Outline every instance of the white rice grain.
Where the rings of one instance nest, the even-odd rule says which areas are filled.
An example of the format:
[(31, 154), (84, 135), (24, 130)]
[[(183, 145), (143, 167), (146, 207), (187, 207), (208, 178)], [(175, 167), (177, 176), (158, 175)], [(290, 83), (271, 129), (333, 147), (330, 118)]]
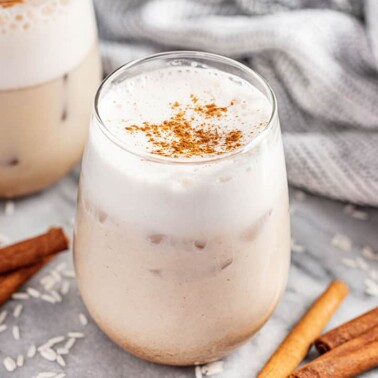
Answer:
[(75, 272), (72, 270), (65, 270), (61, 272), (62, 276), (69, 278), (75, 278)]
[(12, 294), (12, 299), (17, 300), (25, 300), (29, 299), (29, 295), (27, 293), (21, 292), (17, 292)]
[(65, 262), (61, 262), (63, 263), (58, 264), (55, 269), (58, 272), (60, 272), (66, 269), (67, 264)]
[(74, 338), (70, 338), (66, 343), (64, 346), (64, 350), (65, 349), (68, 351), (72, 348), (76, 341), (76, 339)]
[(37, 350), (35, 345), (31, 345), (28, 350), (27, 353), (27, 357), (29, 358), (33, 358), (35, 355)]
[(79, 316), (79, 320), (82, 325), (82, 326), (86, 326), (88, 324), (88, 320), (86, 316), (82, 313), (81, 313), (77, 316)]
[(66, 365), (66, 364), (63, 358), (60, 354), (57, 354), (56, 358), (56, 362), (62, 367), (65, 367)]
[(44, 295), (41, 295), (41, 299), (47, 302), (54, 304), (56, 303), (56, 299), (50, 295), (46, 294), (42, 294)]
[(55, 281), (56, 282), (60, 282), (62, 278), (61, 277), (60, 273), (58, 271), (54, 270), (53, 269), (50, 273), (51, 275)]
[(50, 295), (53, 297), (55, 297), (53, 298), (57, 301), (55, 302), (62, 302), (62, 298), (60, 294), (57, 291), (53, 290), (50, 292)]
[(13, 338), (17, 341), (20, 340), (20, 330), (18, 326), (16, 325), (17, 326), (13, 326), (12, 331)]
[(17, 367), (22, 367), (24, 364), (24, 356), (20, 354), (17, 356), (16, 365), (17, 363)]
[(69, 352), (70, 351), (64, 348), (59, 348), (55, 351), (60, 355), (67, 355)]
[(83, 333), (79, 332), (71, 331), (73, 332), (70, 332), (67, 334), (69, 338), (75, 338), (73, 339), (82, 338), (85, 336)]
[(57, 355), (55, 351), (53, 349), (49, 348), (45, 348), (39, 351), (39, 352), (41, 356), (45, 359), (49, 361), (55, 361), (57, 357)]
[(43, 372), (39, 373), (36, 377), (37, 378), (56, 378), (57, 373), (53, 372)]
[(223, 372), (224, 368), (223, 369), (224, 363), (223, 361), (216, 361), (202, 366), (201, 369), (202, 373), (205, 377), (210, 376), (212, 376), (220, 373)]
[(369, 214), (363, 211), (359, 210), (354, 210), (351, 214), (352, 218), (363, 221), (365, 221), (369, 219)]
[(19, 304), (14, 308), (13, 315), (15, 318), (19, 318), (23, 309), (23, 305), (21, 304)]
[(64, 373), (59, 373), (59, 374), (54, 377), (57, 378), (65, 378), (66, 376), (66, 374)]
[(70, 287), (70, 282), (68, 281), (63, 281), (60, 292), (61, 292), (62, 295), (64, 295), (68, 294)]
[(0, 313), (0, 324), (2, 324), (5, 320), (7, 316), (7, 312), (8, 311), (4, 310)]
[(8, 372), (13, 372), (17, 367), (16, 363), (12, 358), (8, 356), (3, 360), (3, 364), (5, 368)]
[(201, 367), (202, 366), (196, 366), (195, 369), (195, 378), (203, 378)]
[(345, 252), (350, 251), (352, 247), (352, 243), (350, 239), (345, 235), (341, 234), (335, 234), (331, 241), (331, 245)]
[(15, 203), (12, 201), (6, 201), (4, 209), (4, 212), (6, 216), (10, 216), (14, 214), (15, 210)]
[(37, 289), (30, 287), (28, 287), (27, 290), (26, 290), (29, 295), (34, 298), (38, 298), (42, 295), (41, 294)]
[(7, 330), (7, 328), (8, 328), (6, 324), (1, 324), (0, 327), (0, 333), (1, 333)]

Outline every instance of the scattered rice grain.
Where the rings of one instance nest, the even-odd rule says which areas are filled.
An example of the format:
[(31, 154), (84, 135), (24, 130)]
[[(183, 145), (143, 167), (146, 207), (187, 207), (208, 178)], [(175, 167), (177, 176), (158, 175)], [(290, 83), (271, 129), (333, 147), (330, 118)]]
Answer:
[(351, 240), (345, 235), (341, 234), (337, 234), (332, 238), (331, 245), (341, 250), (346, 252), (351, 250), (352, 244)]
[(294, 252), (299, 253), (303, 253), (305, 251), (305, 247), (302, 245), (296, 242), (295, 239), (292, 239), (291, 242), (291, 250)]
[(5, 215), (10, 216), (14, 214), (15, 210), (15, 203), (12, 201), (6, 201), (5, 205), (4, 210)]
[(25, 300), (29, 299), (29, 295), (27, 293), (21, 292), (17, 292), (12, 294), (12, 299), (17, 300)]
[(69, 350), (68, 350), (64, 348), (58, 348), (56, 352), (60, 355), (65, 355), (69, 353)]
[(33, 358), (35, 355), (37, 350), (35, 345), (31, 345), (28, 350), (27, 353), (27, 357), (29, 358)]
[(0, 327), (0, 333), (1, 333), (7, 330), (7, 328), (8, 328), (6, 324), (1, 324)]
[(41, 294), (37, 289), (30, 287), (29, 286), (26, 290), (29, 295), (34, 298), (38, 298), (42, 295)]
[(64, 347), (64, 349), (66, 349), (68, 351), (72, 348), (76, 341), (76, 339), (74, 338), (70, 338), (66, 343)]
[(41, 356), (45, 359), (49, 361), (55, 361), (57, 356), (56, 352), (52, 349), (50, 348), (45, 348), (39, 351), (39, 352)]
[(64, 271), (67, 265), (65, 262), (61, 262), (63, 263), (58, 264), (55, 269), (57, 272), (61, 272), (63, 269)]
[(201, 367), (202, 366), (196, 366), (195, 369), (195, 378), (203, 378)]
[(361, 251), (361, 254), (366, 258), (369, 260), (377, 260), (378, 262), (378, 254), (369, 246), (364, 246)]
[(50, 295), (46, 294), (42, 294), (44, 295), (41, 295), (41, 299), (47, 302), (55, 304), (53, 303), (56, 303), (56, 299)]
[(355, 219), (365, 221), (369, 219), (369, 214), (366, 212), (360, 210), (356, 210), (352, 212), (351, 216)]
[(8, 356), (3, 361), (4, 366), (7, 371), (10, 372), (14, 371), (17, 367), (16, 363), (12, 358)]
[(52, 297), (55, 297), (53, 298), (57, 301), (55, 302), (62, 302), (62, 298), (60, 294), (56, 291), (54, 290), (53, 289), (50, 293)]
[(8, 311), (4, 310), (0, 313), (0, 324), (2, 324), (5, 320), (7, 316), (7, 312)]
[(37, 378), (56, 378), (56, 374), (58, 373), (52, 372), (43, 372), (39, 373), (36, 377)]
[(19, 318), (19, 316), (20, 316), (23, 309), (23, 305), (21, 304), (17, 304), (19, 305), (16, 305), (15, 309), (14, 307), (13, 315), (15, 318)]
[(73, 339), (79, 338), (83, 338), (85, 335), (83, 333), (79, 332), (76, 332), (72, 331), (74, 332), (69, 332), (68, 335), (69, 338), (75, 338)]
[(24, 356), (20, 354), (17, 357), (16, 363), (18, 367), (22, 367), (24, 364)]
[(12, 331), (13, 338), (18, 341), (19, 339), (20, 341), (20, 330), (18, 326), (16, 325), (17, 326), (13, 326)]
[(63, 281), (60, 292), (61, 292), (62, 295), (64, 295), (68, 294), (70, 287), (70, 282), (68, 281)]
[(82, 325), (85, 326), (88, 324), (88, 320), (86, 316), (82, 313), (80, 313), (79, 316), (79, 320)]
[(216, 361), (202, 366), (201, 369), (202, 372), (205, 377), (215, 375), (221, 373), (223, 370), (224, 362), (222, 361)]
[(56, 358), (56, 362), (62, 367), (65, 367), (66, 365), (66, 364), (63, 358), (60, 354), (57, 354)]
[(75, 272), (72, 270), (65, 270), (60, 273), (65, 277), (70, 278), (75, 278)]

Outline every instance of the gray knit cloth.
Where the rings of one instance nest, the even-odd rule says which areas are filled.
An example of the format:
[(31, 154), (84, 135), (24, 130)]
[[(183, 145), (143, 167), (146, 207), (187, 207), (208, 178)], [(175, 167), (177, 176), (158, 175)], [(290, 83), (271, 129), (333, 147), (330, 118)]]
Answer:
[(378, 0), (274, 0), (94, 0), (98, 17), (104, 66), (107, 73), (130, 60), (163, 50), (187, 49), (208, 51), (228, 56), (242, 61), (257, 71), (270, 83), (278, 98), (279, 115), (284, 133), (284, 143), (290, 184), (330, 197), (360, 204), (378, 205)]

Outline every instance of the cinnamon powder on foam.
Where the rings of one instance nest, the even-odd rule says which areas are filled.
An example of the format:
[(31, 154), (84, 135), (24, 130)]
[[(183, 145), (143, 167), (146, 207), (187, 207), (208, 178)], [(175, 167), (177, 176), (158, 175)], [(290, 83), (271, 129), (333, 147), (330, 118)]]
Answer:
[[(217, 155), (234, 150), (242, 145), (243, 134), (241, 130), (236, 129), (230, 130), (222, 130), (214, 121), (227, 115), (229, 108), (233, 106), (235, 102), (231, 101), (229, 105), (222, 107), (218, 106), (214, 103), (208, 103), (202, 104), (196, 96), (190, 95), (191, 103), (184, 106), (177, 102), (170, 105), (173, 112), (172, 116), (168, 119), (160, 123), (155, 123), (145, 122), (141, 125), (133, 125), (125, 127), (126, 131), (132, 133), (143, 133), (152, 147), (151, 153), (162, 156), (178, 158), (186, 158), (213, 155)], [(198, 116), (201, 117), (202, 123), (196, 122)]]

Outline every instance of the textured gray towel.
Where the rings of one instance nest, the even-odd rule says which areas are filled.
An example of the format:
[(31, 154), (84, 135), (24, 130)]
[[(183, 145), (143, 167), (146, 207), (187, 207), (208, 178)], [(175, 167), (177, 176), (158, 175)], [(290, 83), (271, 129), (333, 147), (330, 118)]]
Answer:
[(221, 54), (241, 60), (263, 75), (272, 86), (278, 98), (279, 113), (283, 130), (289, 181), (295, 185), (334, 198), (362, 204), (378, 205), (378, 0), (269, 0), (94, 0), (99, 20), (105, 71), (109, 72), (118, 66), (132, 59), (163, 50), (186, 49), (204, 50)]

